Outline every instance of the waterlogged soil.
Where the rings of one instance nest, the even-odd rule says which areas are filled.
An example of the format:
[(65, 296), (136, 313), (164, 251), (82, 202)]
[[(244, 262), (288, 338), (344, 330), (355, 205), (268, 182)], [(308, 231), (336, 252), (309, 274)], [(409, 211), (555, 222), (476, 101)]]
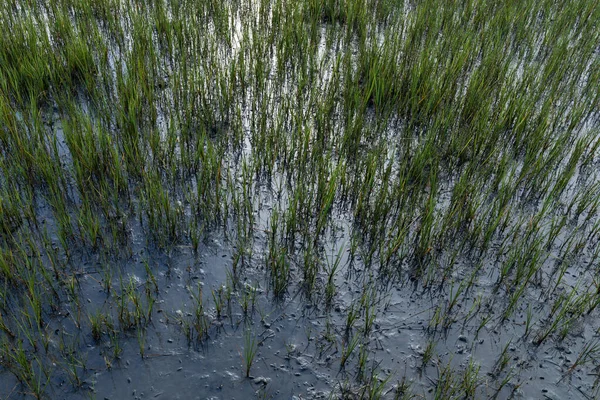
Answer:
[[(46, 232), (55, 254), (70, 269), (61, 282), (61, 302), (43, 305), (44, 322), (32, 338), (7, 339), (13, 353), (20, 348), (34, 360), (30, 365), (37, 382), (50, 399), (246, 399), (250, 398), (303, 399), (414, 398), (441, 399), (452, 391), (454, 398), (539, 399), (590, 399), (598, 397), (597, 343), (600, 320), (597, 309), (571, 320), (566, 305), (597, 289), (595, 240), (585, 240), (586, 229), (598, 222), (597, 216), (582, 214), (569, 221), (549, 246), (528, 242), (521, 230), (540, 209), (540, 204), (523, 200), (528, 193), (516, 193), (507, 210), (511, 215), (501, 233), (495, 228), (487, 250), (465, 249), (467, 238), (457, 237), (416, 257), (409, 248), (416, 243), (423, 212), (402, 232), (404, 254), (398, 255), (389, 242), (379, 248), (367, 240), (388, 235), (369, 235), (370, 221), (357, 221), (355, 202), (335, 198), (323, 229), (311, 244), (273, 233), (274, 215), (287, 216), (296, 182), (290, 184), (284, 161), (273, 161), (273, 174), (266, 180), (247, 172), (263, 153), (252, 147), (258, 100), (250, 94), (240, 105), (241, 148), (225, 152), (223, 182), (228, 178), (227, 195), (248, 201), (251, 217), (232, 215), (233, 198), (222, 199), (229, 214), (216, 226), (207, 226), (197, 249), (193, 248), (183, 226), (194, 226), (192, 206), (182, 195), (174, 207), (183, 221), (178, 241), (158, 247), (135, 189), (130, 207), (117, 216), (124, 232), (118, 249), (98, 249), (75, 240), (66, 262), (54, 213), (41, 195), (36, 201), (37, 232)], [(539, 223), (542, 240), (575, 197), (598, 182), (598, 156), (592, 155), (593, 160), (570, 178), (557, 207)], [(391, 123), (377, 159), (395, 174), (401, 167), (400, 156), (405, 139), (417, 143), (423, 136), (407, 135)], [(528, 249), (542, 249), (546, 260), (524, 286), (513, 280), (512, 270), (500, 277), (504, 265), (526, 259)], [(7, 363), (14, 370), (0, 369), (0, 399), (29, 398), (33, 392), (13, 375), (19, 368), (17, 358)], [(461, 174), (440, 168), (433, 212), (444, 215)], [(66, 172), (75, 166), (55, 109), (46, 123), (49, 136), (57, 138), (57, 153)], [(157, 91), (165, 98), (165, 112), (157, 111), (156, 128), (166, 143), (174, 89), (167, 74)], [(284, 288), (276, 294), (269, 265), (273, 241), (290, 271)], [(338, 149), (332, 148), (329, 155), (308, 166), (329, 169), (323, 176), (334, 181), (333, 162), (344, 163), (333, 155)], [(335, 57), (316, 57), (321, 64), (320, 86), (327, 87)], [(318, 266), (314, 289), (306, 289), (306, 257), (314, 257)], [(358, 138), (356, 155), (374, 154), (368, 139)], [(14, 302), (7, 307), (16, 315), (31, 313), (29, 306)], [(284, 107), (273, 98), (266, 109), (282, 117)], [(212, 140), (234, 128), (224, 124), (209, 132)], [(375, 111), (369, 107), (364, 126), (374, 131)], [(82, 201), (72, 181), (69, 199), (77, 207)], [(379, 195), (381, 167), (369, 196)], [(232, 17), (230, 29), (242, 37), (240, 23)], [(582, 138), (597, 126), (597, 117), (583, 129)], [(504, 177), (517, 178), (522, 161), (509, 166), (515, 172)], [(296, 95), (292, 85), (277, 92), (281, 96)], [(252, 237), (240, 240), (247, 223), (251, 225)], [(384, 251), (392, 249), (394, 254), (392, 265), (386, 263)], [(53, 264), (50, 255), (43, 257), (45, 267)], [(323, 199), (311, 192), (314, 205)], [(231, 41), (234, 55), (241, 44)], [(582, 247), (573, 246), (571, 240), (581, 240)], [(315, 151), (312, 142), (303, 151)], [(559, 167), (566, 168), (568, 153)], [(562, 251), (567, 241), (572, 251)], [(52, 373), (42, 373), (41, 363)], [(97, 331), (92, 321), (100, 318)], [(496, 199), (483, 199), (486, 206)], [(518, 299), (510, 309), (513, 294)], [(15, 324), (27, 320), (14, 317)]]
[[(361, 231), (345, 210), (335, 207), (326, 231), (319, 243), (319, 287), (324, 287), (328, 280), (326, 271), (334, 265), (339, 265), (332, 279), (333, 291), (329, 299), (321, 292), (309, 293), (302, 284), (300, 246), (290, 258), (290, 280), (283, 296), (274, 296), (266, 264), (273, 211), (287, 208), (286, 195), (276, 194), (271, 185), (255, 184), (252, 205), (255, 216), (254, 234), (242, 274), (233, 282), (232, 274), (236, 249), (234, 222), (207, 231), (197, 251), (189, 245), (172, 245), (168, 250), (156, 248), (137, 218), (123, 216), (127, 245), (109, 261), (99, 251), (85, 247), (75, 248), (68, 264), (76, 267), (78, 303), (66, 302), (47, 323), (49, 354), (66, 350), (75, 356), (76, 383), (64, 360), (48, 360), (56, 370), (43, 384), (50, 398), (146, 399), (222, 399), (273, 398), (279, 399), (368, 398), (370, 388), (381, 384), (381, 398), (398, 398), (407, 392), (419, 398), (436, 398), (436, 387), (446, 384), (462, 388), (470, 370), (476, 387), (470, 395), (479, 398), (556, 399), (591, 399), (596, 391), (597, 368), (591, 363), (573, 367), (575, 360), (600, 329), (597, 311), (573, 322), (560, 340), (547, 340), (537, 345), (534, 339), (540, 328), (553, 322), (542, 319), (551, 314), (551, 302), (543, 296), (549, 288), (544, 278), (524, 291), (515, 311), (506, 319), (499, 318), (508, 305), (508, 295), (516, 288), (498, 287), (502, 238), (497, 239), (483, 255), (464, 256), (451, 260), (451, 248), (436, 260), (455, 263), (450, 276), (428, 280), (436, 285), (426, 286), (423, 278), (413, 276), (410, 264), (401, 265), (400, 279), (392, 279), (380, 268), (365, 265), (363, 252), (351, 253), (351, 243)], [(118, 304), (126, 287), (132, 287), (143, 303), (155, 298), (146, 326), (117, 330), (115, 336), (105, 329), (94, 338), (87, 317), (99, 313), (110, 316), (115, 327), (119, 318)], [(562, 282), (575, 288), (594, 279), (586, 261), (592, 255), (593, 243), (587, 243), (579, 259), (566, 268)], [(10, 399), (26, 398), (29, 392), (7, 371), (0, 371), (0, 397)], [(202, 337), (186, 334), (186, 321), (192, 321), (198, 307), (197, 294), (201, 293), (207, 333)], [(51, 209), (41, 200), (36, 213), (56, 245), (58, 239)], [(244, 355), (249, 339), (257, 349), (247, 376)], [(550, 277), (563, 261), (549, 258), (541, 270)], [(59, 146), (65, 165), (70, 164), (68, 148)], [(566, 191), (575, 193), (579, 178), (575, 175)], [(440, 193), (450, 193), (453, 179), (448, 179)], [(357, 318), (348, 329), (348, 315), (357, 311)], [(350, 354), (345, 354), (354, 337), (358, 341)], [(440, 208), (450, 196), (440, 195)], [(243, 309), (244, 298), (249, 299), (247, 309)], [(191, 211), (184, 208), (187, 219)], [(471, 280), (473, 285), (461, 286)]]
[[(366, 396), (356, 381), (370, 378), (383, 385), (382, 398), (395, 398), (403, 393), (411, 393), (419, 398), (434, 398), (436, 387), (442, 379), (475, 366), (478, 372), (476, 398), (571, 399), (590, 399), (594, 390), (595, 375), (592, 368), (571, 368), (573, 361), (600, 328), (596, 315), (577, 321), (562, 340), (535, 345), (526, 330), (528, 317), (540, 323), (538, 315), (547, 315), (549, 304), (540, 300), (544, 288), (525, 292), (526, 299), (508, 320), (499, 322), (495, 314), (505, 308), (506, 300), (495, 284), (496, 260), (485, 260), (478, 279), (461, 297), (445, 326), (431, 329), (437, 310), (448, 306), (461, 280), (468, 279), (471, 260), (459, 260), (464, 266), (437, 287), (425, 287), (417, 280), (390, 281), (365, 267), (360, 255), (351, 257), (348, 245), (352, 230), (349, 217), (342, 212), (334, 212), (333, 223), (325, 235), (323, 265), (331, 265), (338, 257), (340, 267), (334, 278), (335, 292), (331, 300), (310, 298), (300, 284), (298, 267), (291, 266), (292, 279), (284, 297), (275, 299), (269, 288), (268, 275), (264, 267), (269, 231), (268, 219), (276, 201), (270, 190), (263, 187), (253, 243), (253, 256), (248, 260), (243, 279), (233, 288), (230, 280), (235, 246), (229, 243), (227, 228), (211, 231), (195, 252), (188, 246), (174, 246), (167, 252), (148, 244), (137, 219), (127, 220), (130, 243), (128, 257), (119, 256), (111, 285), (116, 289), (121, 281), (132, 282), (139, 289), (148, 285), (150, 269), (156, 297), (150, 320), (142, 334), (134, 329), (113, 339), (106, 335), (93, 339), (89, 326), (78, 327), (70, 313), (90, 314), (100, 311), (117, 318), (115, 300), (106, 293), (105, 278), (100, 275), (102, 260), (93, 252), (76, 254), (72, 263), (81, 265), (79, 288), (83, 303), (79, 310), (67, 304), (50, 323), (50, 348), (61, 349), (69, 342), (85, 365), (77, 368), (81, 381), (76, 388), (65, 373), (55, 373), (46, 384), (49, 397), (65, 399), (93, 398), (106, 399), (243, 399), (250, 398), (313, 399)], [(182, 321), (194, 316), (196, 303), (193, 296), (201, 288), (208, 325), (206, 336), (200, 340), (186, 338)], [(367, 321), (362, 310), (353, 328), (346, 330), (347, 315), (369, 291), (373, 314), (372, 327), (360, 329)], [(0, 372), (0, 397), (9, 399), (25, 397), (27, 393), (9, 373)], [(258, 349), (246, 378), (244, 350), (249, 334)], [(341, 366), (344, 348), (353, 334), (361, 335), (360, 344)], [(584, 273), (575, 265), (567, 269), (565, 281), (579, 281)], [(217, 312), (215, 295), (221, 287), (225, 294), (228, 285), (231, 295)], [(255, 298), (245, 313), (241, 306), (243, 293), (255, 293)], [(357, 366), (362, 346), (366, 355), (362, 369)], [(480, 315), (490, 315), (492, 323), (482, 323)], [(39, 210), (42, 221), (48, 209)], [(479, 316), (470, 312), (477, 307)], [(372, 332), (362, 337), (364, 330)]]

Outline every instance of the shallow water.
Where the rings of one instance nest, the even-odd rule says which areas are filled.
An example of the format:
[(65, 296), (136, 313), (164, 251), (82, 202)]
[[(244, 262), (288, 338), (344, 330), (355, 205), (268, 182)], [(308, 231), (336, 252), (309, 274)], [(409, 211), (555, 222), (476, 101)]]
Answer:
[[(349, 105), (343, 91), (357, 69), (361, 43), (355, 38), (341, 47), (343, 22), (319, 21), (309, 67), (283, 60), (274, 47), (257, 50), (252, 43), (261, 39), (257, 3), (242, 9), (230, 7), (225, 39), (214, 21), (194, 32), (207, 35), (197, 51), (207, 57), (190, 63), (195, 81), (182, 83), (182, 67), (160, 52), (160, 82), (156, 84), (156, 120), (140, 145), (146, 153), (143, 178), (154, 176), (167, 200), (148, 197), (151, 190), (127, 176), (128, 193), (117, 198), (117, 209), (97, 206), (102, 239), (99, 246), (88, 244), (76, 220), (88, 194), (78, 191), (74, 161), (57, 106), (39, 107), (49, 148), (56, 143), (56, 161), (66, 177), (68, 214), (75, 226), (73, 236), (63, 244), (58, 216), (43, 181), (34, 189), (33, 219), (14, 230), (26, 236), (2, 245), (3, 257), (14, 253), (34, 278), (34, 287), (2, 278), (2, 312), (8, 314), (9, 329), (1, 331), (0, 398), (15, 399), (30, 397), (32, 390), (12, 375), (20, 370), (16, 351), (21, 348), (47, 398), (279, 399), (380, 398), (446, 398), (590, 399), (597, 395), (597, 347), (586, 360), (577, 360), (587, 346), (597, 343), (600, 326), (599, 310), (576, 314), (580, 299), (586, 307), (598, 296), (596, 246), (598, 217), (586, 206), (577, 216), (570, 206), (583, 193), (597, 194), (597, 153), (586, 166), (578, 161), (562, 192), (549, 194), (537, 184), (554, 183), (566, 169), (578, 138), (593, 137), (599, 119), (591, 114), (565, 143), (558, 162), (547, 161), (553, 169), (528, 174), (531, 161), (550, 159), (553, 147), (549, 145), (535, 157), (523, 153), (508, 162), (501, 183), (477, 182), (460, 193), (461, 180), (475, 158), (466, 145), (447, 162), (420, 159), (437, 153), (423, 150), (433, 143), (426, 128), (408, 125), (405, 117), (393, 115), (383, 121), (374, 106)], [(116, 81), (118, 64), (127, 72), (128, 51), (134, 49), (133, 22), (123, 18), (124, 51), (111, 42), (108, 67), (111, 82)], [(503, 157), (512, 153), (509, 143), (490, 152), (491, 174), (472, 175), (494, 181)], [(37, 287), (43, 300), (41, 326), (27, 326), (34, 309), (28, 294)], [(101, 120), (83, 92), (75, 92), (72, 103), (91, 121)], [(248, 62), (240, 74), (250, 80), (243, 85), (223, 74), (224, 84), (209, 74)], [(222, 108), (194, 104), (210, 99), (220, 104), (226, 93), (221, 84), (235, 94), (225, 119)], [(272, 267), (280, 261), (287, 269), (284, 288), (276, 295)], [(179, 165), (186, 150), (201, 158), (198, 171)], [(125, 159), (113, 115), (106, 120), (120, 158)], [(476, 248), (496, 215), (506, 216), (491, 233), (483, 250)], [(383, 28), (370, 27), (368, 44), (385, 45)], [(214, 189), (208, 160), (210, 151), (220, 154)], [(257, 351), (246, 378), (244, 353), (251, 342)], [(190, 97), (189, 110), (176, 109), (177, 90)], [(511, 89), (523, 79), (523, 65), (515, 60)], [(348, 55), (348, 75), (340, 78), (335, 65)], [(561, 322), (539, 345), (536, 341), (555, 320)], [(465, 96), (473, 71), (469, 71), (457, 96)], [(195, 113), (206, 112), (215, 124), (208, 127)], [(200, 232), (199, 247), (194, 250), (191, 228)], [(124, 101), (110, 89), (103, 101)], [(562, 140), (559, 129), (548, 134), (553, 144)], [(219, 198), (217, 216), (197, 214), (216, 211), (209, 203)], [(418, 6), (406, 3), (402, 12), (411, 14)], [(155, 232), (172, 222), (175, 232)], [(150, 212), (156, 213), (160, 226), (150, 224)], [(322, 111), (331, 89), (331, 110)], [(309, 265), (317, 268), (310, 288)], [(18, 112), (19, 128), (29, 128)], [(472, 209), (472, 218), (465, 218), (462, 208)], [(203, 135), (201, 142), (183, 136)], [(11, 178), (0, 174), (0, 185)], [(462, 213), (449, 210), (458, 203)], [(413, 163), (424, 169), (412, 172)], [(562, 221), (553, 240), (548, 239)]]

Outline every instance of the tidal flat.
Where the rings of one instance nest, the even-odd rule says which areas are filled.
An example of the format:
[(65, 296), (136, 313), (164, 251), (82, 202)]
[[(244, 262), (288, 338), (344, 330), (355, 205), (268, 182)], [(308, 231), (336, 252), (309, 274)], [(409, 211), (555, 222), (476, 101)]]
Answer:
[(600, 5), (597, 0), (458, 0), (3, 0), (0, 5), (0, 399), (40, 399), (595, 399), (600, 397), (600, 217)]

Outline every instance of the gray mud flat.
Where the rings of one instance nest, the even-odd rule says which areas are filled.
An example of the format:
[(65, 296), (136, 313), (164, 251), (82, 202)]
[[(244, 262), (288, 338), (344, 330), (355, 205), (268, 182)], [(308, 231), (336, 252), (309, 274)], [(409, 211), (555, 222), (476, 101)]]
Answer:
[(251, 1), (7, 0), (0, 5), (0, 399), (17, 399), (592, 399), (600, 397), (599, 167), (600, 9), (594, 0), (495, 2), (476, 1), (266, 0)]

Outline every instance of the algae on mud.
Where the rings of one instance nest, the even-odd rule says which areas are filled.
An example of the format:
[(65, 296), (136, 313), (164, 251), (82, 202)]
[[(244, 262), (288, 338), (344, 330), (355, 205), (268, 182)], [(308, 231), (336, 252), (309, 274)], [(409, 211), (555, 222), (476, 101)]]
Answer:
[(251, 398), (597, 398), (600, 283), (598, 279), (600, 181), (598, 177), (600, 52), (600, 9), (594, 0), (494, 2), (481, 0), (445, 1), (358, 0), (150, 1), (126, 0), (6, 0), (0, 7), (0, 398)]

